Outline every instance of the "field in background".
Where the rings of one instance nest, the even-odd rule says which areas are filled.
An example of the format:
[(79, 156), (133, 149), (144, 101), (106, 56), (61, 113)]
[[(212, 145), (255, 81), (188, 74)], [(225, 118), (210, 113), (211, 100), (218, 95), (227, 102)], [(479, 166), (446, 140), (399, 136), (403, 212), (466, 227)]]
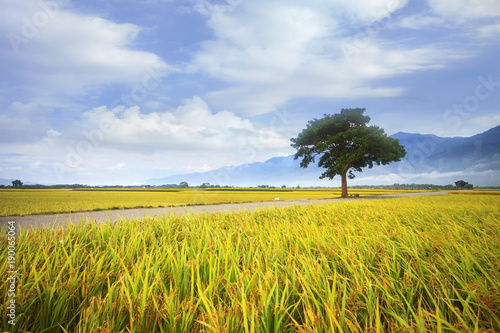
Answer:
[(475, 190), (470, 190), (452, 191), (448, 193), (451, 194), (457, 194), (464, 195), (462, 194), (475, 195), (500, 195), (500, 190), (496, 189), (473, 189)]
[[(75, 190), (67, 189), (6, 189), (0, 190), (0, 216), (9, 216), (39, 214), (66, 213), (84, 211), (133, 208), (142, 208), (229, 203), (256, 202), (261, 201), (272, 201), (278, 197), (282, 200), (301, 199), (319, 199), (340, 197), (341, 189), (209, 189), (205, 190), (199, 189), (134, 189), (79, 189)], [(348, 193), (363, 196), (369, 196), (394, 193), (416, 192), (418, 191), (354, 189)]]
[[(443, 195), (385, 200), (364, 200), (226, 214), (192, 215), (184, 217), (158, 217), (97, 225), (93, 223), (69, 226), (66, 230), (36, 230), (21, 233), (16, 240), (17, 275), (16, 324), (12, 331), (77, 332), (434, 332), (500, 332), (500, 196)], [(7, 258), (7, 237), (1, 237), (1, 258)], [(7, 293), (1, 293), (0, 312), (6, 314)], [(0, 262), (0, 276), (7, 276), (7, 259)], [(7, 279), (0, 279), (0, 290), (7, 290)]]

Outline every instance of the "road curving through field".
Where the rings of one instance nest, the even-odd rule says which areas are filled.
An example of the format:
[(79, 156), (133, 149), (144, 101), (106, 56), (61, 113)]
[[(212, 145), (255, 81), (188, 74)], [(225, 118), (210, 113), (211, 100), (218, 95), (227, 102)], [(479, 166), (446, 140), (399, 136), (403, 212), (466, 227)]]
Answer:
[(0, 217), (0, 228), (5, 233), (6, 228), (8, 221), (14, 221), (18, 231), (22, 229), (40, 229), (55, 226), (66, 226), (69, 222), (78, 223), (81, 221), (91, 221), (95, 223), (101, 223), (132, 218), (142, 218), (150, 216), (155, 216), (174, 215), (179, 216), (193, 213), (195, 214), (217, 212), (236, 212), (246, 210), (252, 210), (271, 207), (284, 207), (292, 205), (303, 205), (349, 201), (365, 200), (370, 199), (387, 199), (403, 197), (438, 195), (448, 194), (449, 191), (440, 191), (438, 192), (428, 192), (406, 193), (392, 194), (377, 196), (355, 198), (309, 199), (300, 199), (277, 201), (272, 201), (228, 204), (218, 204), (153, 208), (141, 208), (135, 209), (113, 210), (94, 211), (58, 214), (42, 215), (12, 216)]

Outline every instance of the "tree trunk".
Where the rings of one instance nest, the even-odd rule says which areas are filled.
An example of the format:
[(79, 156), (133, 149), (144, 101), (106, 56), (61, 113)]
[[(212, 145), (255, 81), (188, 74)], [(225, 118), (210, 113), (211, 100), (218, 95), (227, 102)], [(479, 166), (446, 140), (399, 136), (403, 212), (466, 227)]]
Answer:
[(342, 173), (341, 178), (341, 186), (342, 184), (341, 197), (343, 198), (347, 197), (348, 194), (347, 189), (347, 174), (348, 168), (345, 168)]

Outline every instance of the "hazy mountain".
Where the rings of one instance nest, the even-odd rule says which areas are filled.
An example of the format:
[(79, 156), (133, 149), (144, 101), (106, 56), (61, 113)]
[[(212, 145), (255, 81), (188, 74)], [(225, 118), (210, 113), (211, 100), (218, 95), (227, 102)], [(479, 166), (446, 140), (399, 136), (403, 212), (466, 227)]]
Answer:
[(443, 138), (427, 136), (419, 138), (405, 139), (400, 140), (407, 148), (408, 154), (403, 163), (410, 164), (415, 168), (421, 171), (433, 171), (442, 173), (449, 172), (476, 172), (490, 170), (497, 173), (500, 169), (500, 125), (483, 133), (471, 137), (465, 138), (460, 137), (454, 138)]
[[(461, 179), (480, 186), (500, 186), (500, 125), (483, 133), (470, 137), (440, 137), (433, 135), (428, 135), (399, 132), (391, 136), (400, 140), (401, 144), (405, 146), (408, 155), (401, 161), (385, 166), (376, 166), (371, 169), (365, 169), (360, 173), (356, 173), (356, 178), (347, 184), (368, 185), (402, 183), (419, 183), (450, 184)], [(207, 172), (176, 175), (163, 178), (150, 179), (146, 183), (158, 185), (186, 181), (191, 185), (199, 185), (206, 182), (212, 184), (242, 186), (256, 186), (262, 184), (277, 186), (283, 185), (292, 186), (340, 186), (340, 177), (330, 180), (318, 180), (323, 169), (314, 164), (305, 169), (300, 167), (300, 160), (294, 160), (293, 156), (275, 157), (263, 162), (259, 162), (230, 167), (225, 167)]]
[(186, 181), (191, 185), (199, 185), (203, 183), (207, 183), (223, 185), (248, 186), (256, 186), (261, 184), (265, 184), (279, 186), (284, 185), (293, 186), (309, 184), (311, 180), (316, 181), (323, 170), (314, 165), (305, 169), (300, 167), (300, 162), (293, 159), (293, 155), (285, 157), (275, 157), (263, 162), (257, 162), (236, 166), (224, 167), (208, 172), (175, 175), (163, 178), (150, 179), (145, 183), (158, 185), (163, 184), (177, 184), (182, 181)]
[(14, 179), (6, 179), (0, 178), (0, 185), (12, 185), (12, 181), (14, 181)]
[[(6, 179), (0, 178), (0, 185), (6, 185), (4, 186), (12, 185), (12, 181), (16, 180), (14, 179)], [(23, 182), (23, 184), (30, 185), (34, 185), (37, 183), (29, 182)]]

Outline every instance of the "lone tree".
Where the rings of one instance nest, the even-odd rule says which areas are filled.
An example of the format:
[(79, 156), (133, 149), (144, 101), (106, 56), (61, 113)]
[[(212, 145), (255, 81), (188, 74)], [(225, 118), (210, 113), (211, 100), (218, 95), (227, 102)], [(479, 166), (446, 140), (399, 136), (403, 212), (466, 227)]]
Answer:
[(302, 157), (301, 166), (305, 168), (319, 156), (319, 166), (328, 169), (319, 177), (332, 179), (337, 175), (341, 175), (342, 187), (341, 197), (347, 197), (347, 176), (351, 179), (355, 178), (353, 171), (361, 172), (364, 167), (372, 168), (374, 164), (379, 165), (386, 165), (394, 161), (400, 161), (406, 154), (404, 146), (400, 145), (399, 140), (388, 137), (384, 130), (376, 126), (366, 126), (371, 117), (363, 115), (366, 109), (362, 108), (342, 109), (340, 114), (326, 115), (321, 119), (314, 119), (308, 122), (307, 126), (296, 138), (292, 138), (291, 146), (297, 149), (294, 159)]
[(473, 184), (469, 184), (469, 183), (462, 180), (458, 180), (460, 181), (455, 182), (456, 187), (460, 189), (473, 189)]
[(15, 188), (22, 188), (23, 184), (20, 180), (15, 180), (13, 181), (12, 182), (12, 186)]

